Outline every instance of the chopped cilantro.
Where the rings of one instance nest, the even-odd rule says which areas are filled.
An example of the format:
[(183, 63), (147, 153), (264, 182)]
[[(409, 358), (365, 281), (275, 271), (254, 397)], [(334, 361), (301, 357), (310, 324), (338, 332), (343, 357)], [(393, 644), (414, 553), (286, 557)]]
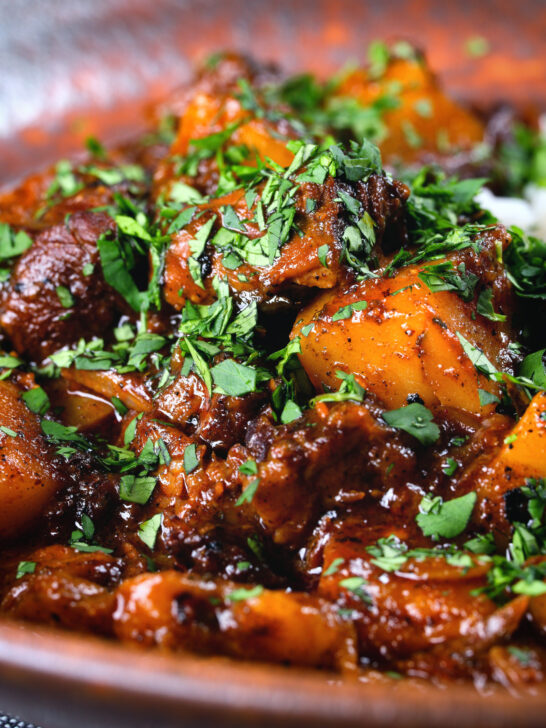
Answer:
[(462, 533), (468, 524), (477, 499), (476, 492), (471, 492), (463, 496), (444, 502), (441, 497), (428, 495), (423, 498), (420, 505), (420, 513), (416, 516), (416, 520), (424, 535), (436, 538), (452, 538)]
[(382, 416), (386, 423), (392, 427), (403, 430), (417, 439), (423, 445), (430, 445), (438, 441), (440, 434), (440, 429), (433, 420), (433, 415), (424, 405), (417, 403), (412, 403), (399, 409), (384, 412)]
[(184, 469), (187, 475), (192, 472), (198, 467), (200, 462), (196, 450), (196, 446), (193, 442), (185, 447), (183, 458), (184, 458)]
[(111, 401), (119, 415), (123, 416), (129, 411), (125, 404), (117, 397), (112, 395), (111, 400)]
[(251, 481), (243, 491), (240, 496), (236, 502), (236, 506), (240, 506), (246, 503), (250, 503), (253, 499), (258, 487), (260, 480), (259, 478), (256, 478)]
[(32, 412), (42, 415), (46, 413), (50, 406), (49, 397), (42, 387), (38, 386), (28, 390), (21, 395), (21, 398)]
[(60, 285), (56, 287), (56, 292), (59, 300), (63, 308), (71, 308), (74, 304), (74, 299), (69, 289), (64, 286)]
[(6, 260), (20, 255), (32, 246), (33, 242), (31, 237), (27, 233), (23, 231), (14, 232), (12, 228), (6, 223), (0, 222), (0, 260)]
[(243, 463), (239, 467), (239, 472), (245, 475), (256, 475), (258, 472), (258, 468), (257, 463), (253, 460), (250, 459)]
[(323, 576), (327, 577), (332, 575), (336, 573), (339, 569), (339, 567), (343, 564), (345, 560), (341, 557), (336, 557), (338, 558), (333, 559), (326, 570), (323, 571)]
[(475, 35), (467, 38), (465, 42), (465, 51), (468, 56), (472, 58), (479, 58), (485, 56), (490, 50), (490, 45), (488, 40), (484, 36)]
[(300, 407), (292, 400), (287, 400), (281, 413), (280, 418), (282, 423), (287, 424), (297, 419), (302, 416), (302, 411)]
[(210, 371), (217, 391), (230, 396), (239, 397), (252, 392), (256, 391), (257, 379), (256, 369), (240, 364), (232, 359), (227, 359), (210, 369)]
[(486, 288), (478, 295), (477, 306), (477, 312), (481, 315), (493, 321), (505, 321), (507, 317), (505, 315), (495, 312), (493, 305), (493, 290), (490, 288)]
[(263, 593), (264, 589), (262, 585), (257, 585), (250, 588), (244, 588), (244, 587), (234, 590), (227, 594), (226, 599), (229, 601), (234, 602), (245, 601), (249, 599), (255, 598), (259, 596)]
[(368, 583), (363, 577), (349, 577), (339, 581), (339, 585), (366, 603), (370, 605), (373, 603), (371, 597), (363, 587)]
[(154, 549), (159, 531), (162, 523), (162, 514), (157, 512), (154, 516), (140, 524), (138, 530), (138, 535), (141, 540), (150, 550)]
[(495, 394), (491, 393), (486, 390), (480, 388), (478, 389), (479, 401), (481, 406), (487, 406), (487, 405), (500, 402), (499, 398)]
[(442, 465), (442, 470), (446, 476), (450, 476), (454, 474), (458, 466), (457, 461), (452, 458), (448, 458)]
[(520, 366), (519, 376), (529, 380), (534, 383), (537, 387), (546, 389), (546, 369), (544, 365), (544, 356), (546, 352), (546, 349), (542, 349), (527, 355)]
[(496, 373), (496, 369), (487, 358), (485, 354), (480, 349), (469, 342), (460, 332), (456, 332), (458, 338), (462, 346), (465, 353), (471, 361), (474, 366), (477, 370), (485, 375), (491, 375)]
[(351, 401), (362, 402), (366, 394), (366, 390), (357, 382), (354, 374), (349, 374), (337, 369), (335, 373), (337, 378), (343, 381), (338, 391), (319, 395), (309, 401), (309, 405), (313, 406), (318, 402), (330, 402)]
[(37, 566), (36, 562), (30, 561), (20, 561), (17, 567), (16, 575), (16, 579), (20, 579), (27, 574), (33, 574), (35, 571)]
[(430, 99), (426, 98), (422, 98), (415, 102), (414, 107), (415, 111), (423, 118), (431, 118), (433, 115), (433, 108)]
[(126, 501), (141, 504), (147, 503), (151, 496), (156, 484), (156, 478), (149, 476), (136, 476), (132, 474), (123, 475), (120, 481), (119, 490), (120, 499)]
[(136, 430), (138, 423), (142, 416), (137, 415), (131, 420), (125, 429), (123, 439), (125, 447), (129, 445), (133, 442), (136, 434)]
[(520, 648), (516, 646), (511, 645), (507, 647), (507, 650), (511, 656), (515, 658), (521, 665), (525, 667), (529, 666), (533, 663), (535, 655), (534, 655), (533, 651), (527, 648)]
[(329, 250), (328, 244), (324, 244), (319, 246), (317, 250), (317, 255), (319, 259), (320, 264), (324, 267), (328, 268), (328, 262), (327, 258)]
[(367, 301), (358, 301), (351, 304), (349, 304), (338, 309), (331, 317), (332, 321), (336, 321), (351, 318), (355, 311), (364, 311), (367, 307)]
[(88, 441), (80, 434), (78, 432), (76, 426), (65, 426), (52, 420), (46, 419), (41, 419), (41, 429), (48, 439), (54, 442), (60, 443), (67, 442), (74, 443), (75, 445), (84, 449), (89, 449), (90, 445)]
[(473, 297), (475, 287), (479, 279), (478, 275), (467, 273), (463, 262), (456, 269), (450, 261), (446, 261), (433, 265), (429, 265), (422, 270), (419, 274), (419, 278), (424, 282), (431, 291), (454, 291), (464, 301), (470, 301)]
[(97, 158), (102, 159), (106, 157), (106, 149), (98, 139), (93, 136), (90, 136), (85, 139), (85, 145), (87, 149), (91, 155)]

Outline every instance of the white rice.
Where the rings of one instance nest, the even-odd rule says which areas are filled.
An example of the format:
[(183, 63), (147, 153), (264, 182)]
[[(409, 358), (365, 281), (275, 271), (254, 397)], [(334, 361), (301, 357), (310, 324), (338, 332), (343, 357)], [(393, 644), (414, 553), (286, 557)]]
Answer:
[(546, 240), (546, 188), (530, 185), (525, 189), (523, 198), (495, 196), (490, 190), (483, 188), (475, 199), (484, 209), (488, 210), (506, 226), (516, 225), (524, 231)]

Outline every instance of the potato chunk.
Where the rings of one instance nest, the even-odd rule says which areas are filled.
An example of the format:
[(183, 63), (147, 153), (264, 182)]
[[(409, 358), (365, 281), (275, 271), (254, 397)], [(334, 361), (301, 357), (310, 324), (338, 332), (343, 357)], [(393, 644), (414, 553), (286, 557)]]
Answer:
[[(510, 498), (507, 494), (526, 485), (529, 478), (546, 478), (546, 393), (540, 391), (534, 397), (523, 415), (504, 440), (504, 444), (495, 453), (492, 457), (478, 459), (467, 471), (459, 486), (462, 490), (470, 485), (478, 493), (479, 501), (478, 517), (488, 524), (494, 523), (498, 530), (505, 533), (510, 533)], [(519, 504), (519, 498), (514, 493), (516, 509)]]
[(62, 483), (61, 477), (55, 466), (52, 454), (42, 434), (38, 417), (31, 413), (19, 396), (20, 390), (9, 382), (0, 381), (0, 426), (4, 429), (0, 430), (0, 540), (17, 536), (33, 524)]
[[(498, 327), (491, 326), (488, 320), (475, 314), (475, 304), (463, 301), (456, 293), (446, 291), (432, 292), (418, 276), (424, 266), (409, 266), (395, 277), (363, 281), (344, 291), (326, 292), (303, 310), (292, 333), (301, 337), (301, 362), (318, 391), (339, 388), (341, 381), (336, 375), (337, 370), (355, 373), (365, 388), (370, 391), (387, 407), (396, 408), (404, 405), (409, 394), (418, 394), (428, 407), (456, 408), (480, 416), (491, 412), (492, 405), (480, 405), (479, 388), (498, 395), (498, 385), (478, 373), (464, 349), (458, 334), (473, 345), (481, 348), (492, 363), (497, 367), (502, 340)], [(310, 324), (314, 325), (311, 331), (306, 328)]]
[(394, 96), (397, 106), (385, 111), (382, 117), (385, 127), (385, 135), (379, 144), (386, 162), (404, 161), (411, 162), (427, 159), (427, 155), (444, 156), (448, 149), (453, 156), (453, 150), (468, 150), (484, 139), (484, 127), (478, 117), (445, 95), (439, 86), (434, 75), (420, 58), (410, 59), (392, 59), (380, 80), (371, 78), (367, 71), (358, 69), (349, 74), (340, 85), (334, 98), (354, 98), (365, 108), (382, 99), (391, 96), (393, 85), (400, 89)]

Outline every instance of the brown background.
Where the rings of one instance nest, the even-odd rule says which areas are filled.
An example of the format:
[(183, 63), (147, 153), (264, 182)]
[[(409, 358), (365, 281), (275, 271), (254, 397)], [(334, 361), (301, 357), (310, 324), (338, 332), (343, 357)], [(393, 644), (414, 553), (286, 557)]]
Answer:
[[(340, 68), (346, 61), (364, 59), (368, 42), (376, 38), (405, 38), (426, 49), (431, 61), (453, 93), (483, 106), (507, 99), (522, 106), (534, 102), (546, 107), (546, 2), (542, 0), (478, 0), (474, 2), (423, 0), (187, 0), (0, 0), (0, 184), (77, 148), (89, 131), (111, 138), (123, 137), (139, 118), (135, 108), (143, 98), (155, 98), (189, 77), (193, 61), (221, 48), (234, 48), (276, 61), (290, 71), (309, 69), (323, 75)], [(476, 34), (488, 39), (491, 51), (482, 59), (472, 59), (465, 51), (465, 41)]]

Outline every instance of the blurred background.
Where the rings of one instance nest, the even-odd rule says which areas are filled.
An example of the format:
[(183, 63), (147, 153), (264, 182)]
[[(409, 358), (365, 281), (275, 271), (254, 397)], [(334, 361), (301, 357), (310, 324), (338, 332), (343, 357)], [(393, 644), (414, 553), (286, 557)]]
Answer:
[(483, 108), (507, 99), (519, 106), (534, 105), (546, 108), (546, 2), (542, 0), (491, 0), (446, 2), (431, 0), (187, 0), (0, 0), (0, 184), (76, 150), (84, 137), (94, 134), (111, 141), (125, 137), (142, 123), (141, 110), (145, 102), (160, 98), (170, 89), (188, 79), (195, 62), (220, 49), (237, 49), (280, 64), (289, 71), (310, 70), (326, 76), (350, 61), (363, 61), (368, 43), (374, 39), (406, 39), (422, 47), (449, 90)]

